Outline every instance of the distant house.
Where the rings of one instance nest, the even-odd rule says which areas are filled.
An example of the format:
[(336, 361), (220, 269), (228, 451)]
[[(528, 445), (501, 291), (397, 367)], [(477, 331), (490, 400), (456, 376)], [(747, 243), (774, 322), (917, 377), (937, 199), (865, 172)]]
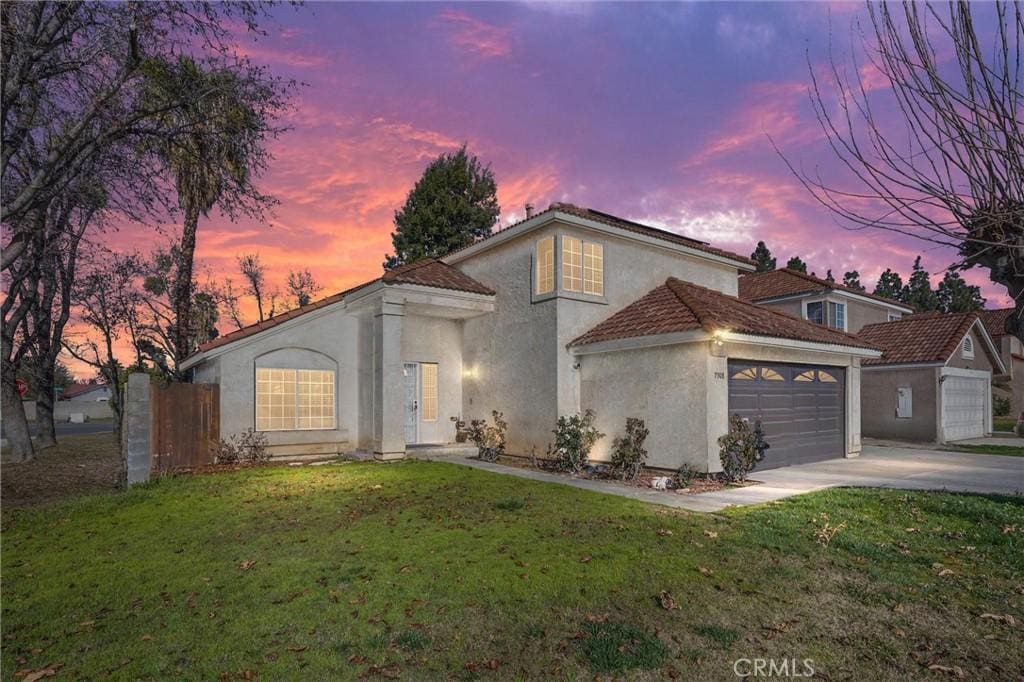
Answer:
[[(860, 451), (860, 361), (881, 357), (880, 350), (855, 336), (739, 299), (740, 275), (755, 270), (752, 260), (694, 239), (587, 208), (559, 203), (464, 249), (390, 270), (372, 281), (211, 341), (180, 365), (198, 382), (219, 384), (220, 429), (223, 436), (251, 429), (264, 433), (275, 456), (366, 451), (382, 459), (403, 458), (408, 448), (454, 442), (457, 420), (489, 418), (493, 409), (505, 413), (511, 454), (545, 453), (558, 417), (593, 409), (604, 437), (591, 454), (595, 460), (606, 460), (614, 437), (623, 433), (627, 417), (642, 417), (650, 430), (648, 465), (674, 470), (684, 464), (703, 471), (720, 470), (718, 438), (727, 432), (730, 413), (761, 422), (772, 448), (764, 467), (855, 455)], [(867, 299), (841, 293), (842, 302)], [(895, 312), (910, 311), (893, 303)]]
[(83, 384), (75, 384), (68, 386), (60, 396), (60, 401), (89, 402), (97, 402), (106, 401), (111, 398), (111, 390), (108, 385), (96, 382), (91, 382)]
[(769, 272), (744, 274), (739, 280), (739, 294), (741, 298), (766, 306), (827, 327), (851, 333), (858, 333), (865, 325), (896, 320), (913, 313), (913, 308), (899, 302), (852, 288), (794, 270), (784, 268)]
[(1011, 401), (1011, 415), (1017, 417), (1024, 409), (1024, 346), (1018, 338), (1006, 332), (1006, 320), (1015, 309), (1006, 308), (995, 310), (985, 310), (980, 312), (981, 319), (997, 347), (1005, 370), (1002, 374), (996, 374), (993, 378), (994, 383), (1005, 386), (1002, 390)]
[(864, 360), (862, 370), (862, 428), (865, 436), (881, 438), (925, 442), (945, 442), (985, 436), (992, 432), (992, 376), (1006, 373), (997, 348), (977, 313), (954, 314), (932, 313), (912, 315), (897, 321), (869, 325), (860, 330), (859, 337), (885, 351), (881, 358)]

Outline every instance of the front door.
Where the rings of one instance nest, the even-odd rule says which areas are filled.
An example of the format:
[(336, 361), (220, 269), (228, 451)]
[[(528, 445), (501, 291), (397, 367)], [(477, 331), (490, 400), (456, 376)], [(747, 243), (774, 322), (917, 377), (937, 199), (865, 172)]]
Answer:
[(417, 363), (405, 363), (403, 367), (404, 381), (404, 400), (405, 404), (404, 425), (405, 443), (412, 444), (419, 442), (418, 423), (419, 425), (418, 382), (419, 376)]

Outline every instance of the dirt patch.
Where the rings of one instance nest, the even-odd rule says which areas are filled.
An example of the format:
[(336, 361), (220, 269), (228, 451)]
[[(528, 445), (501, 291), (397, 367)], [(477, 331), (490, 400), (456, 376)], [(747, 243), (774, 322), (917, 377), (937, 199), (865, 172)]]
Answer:
[(4, 463), (0, 483), (0, 496), (4, 509), (24, 507), (54, 502), (87, 493), (116, 490), (121, 466), (120, 456), (113, 433), (63, 436), (55, 447), (37, 451), (35, 460), (27, 463)]
[[(546, 472), (572, 478), (603, 481), (631, 488), (654, 490), (668, 494), (698, 494), (736, 487), (744, 487), (760, 484), (752, 479), (742, 483), (730, 483), (717, 473), (693, 475), (684, 486), (677, 475), (665, 472), (643, 471), (633, 481), (625, 481), (613, 476), (603, 467), (589, 467), (578, 475), (573, 475), (557, 469), (551, 460), (537, 459), (535, 465), (529, 458), (512, 456), (503, 456), (495, 463), (516, 468)], [(656, 478), (669, 478), (669, 486), (664, 489), (655, 489), (652, 483)]]

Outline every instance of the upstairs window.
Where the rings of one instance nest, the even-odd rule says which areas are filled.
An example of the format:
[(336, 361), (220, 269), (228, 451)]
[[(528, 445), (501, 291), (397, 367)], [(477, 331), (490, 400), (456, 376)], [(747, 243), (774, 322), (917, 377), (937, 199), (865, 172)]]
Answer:
[(963, 340), (962, 345), (962, 357), (965, 359), (973, 359), (975, 356), (974, 345), (973, 340), (970, 336), (966, 336)]
[(562, 249), (563, 253), (562, 262), (562, 289), (571, 292), (582, 292), (583, 272), (582, 241), (578, 238), (562, 236)]
[(554, 288), (554, 256), (555, 246), (554, 237), (549, 236), (538, 241), (536, 252), (536, 294), (544, 294), (552, 292)]
[(819, 301), (808, 303), (806, 309), (806, 316), (807, 320), (818, 324), (824, 324), (824, 302)]
[(806, 304), (806, 319), (817, 324), (840, 330), (845, 330), (846, 326), (845, 312), (846, 304), (829, 301), (815, 301)]
[(603, 263), (603, 245), (596, 243), (584, 242), (583, 251), (584, 260), (583, 277), (584, 294), (604, 296)]

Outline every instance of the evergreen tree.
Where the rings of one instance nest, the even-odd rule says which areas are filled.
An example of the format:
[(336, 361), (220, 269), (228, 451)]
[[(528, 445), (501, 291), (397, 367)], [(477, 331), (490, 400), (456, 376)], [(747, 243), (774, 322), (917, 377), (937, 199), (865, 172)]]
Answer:
[(899, 273), (887, 268), (880, 276), (877, 281), (873, 294), (893, 300), (903, 302), (904, 288), (903, 282)]
[(929, 312), (939, 309), (939, 300), (930, 283), (930, 275), (921, 265), (921, 259), (919, 255), (915, 260), (911, 275), (904, 290), (903, 301), (913, 308), (918, 312)]
[(985, 300), (981, 294), (980, 287), (968, 285), (957, 271), (949, 269), (938, 286), (936, 292), (939, 309), (947, 313), (975, 311), (982, 310), (985, 304)]
[(790, 258), (786, 265), (786, 268), (807, 274), (807, 265), (799, 256), (795, 256)]
[(388, 269), (426, 257), (439, 257), (489, 235), (500, 213), (496, 192), (496, 184), (490, 167), (482, 164), (476, 156), (469, 154), (464, 144), (457, 152), (442, 155), (430, 164), (409, 194), (403, 207), (395, 213), (395, 231), (391, 234), (395, 253), (386, 257), (384, 267)]
[(865, 287), (861, 283), (859, 277), (859, 272), (855, 270), (844, 273), (843, 282), (843, 286), (860, 291), (865, 291)]
[(834, 277), (831, 269), (828, 269), (826, 275), (825, 280), (830, 283), (835, 283), (835, 279)]
[(777, 261), (772, 255), (764, 241), (759, 241), (754, 251), (751, 255), (751, 259), (755, 261), (757, 268), (757, 272), (769, 272), (775, 270)]

